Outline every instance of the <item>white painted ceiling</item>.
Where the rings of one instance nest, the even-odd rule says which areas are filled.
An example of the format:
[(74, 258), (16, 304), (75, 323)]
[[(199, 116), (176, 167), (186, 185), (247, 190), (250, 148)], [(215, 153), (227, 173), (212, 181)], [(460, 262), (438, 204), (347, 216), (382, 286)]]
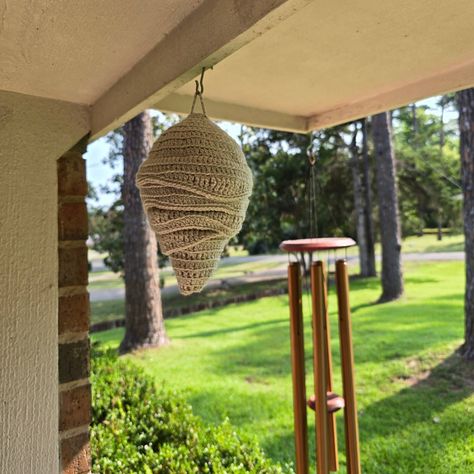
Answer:
[(474, 0), (401, 0), (394, 2), (374, 0), (171, 0), (0, 0), (0, 90), (90, 105), (92, 134), (96, 137), (119, 125), (150, 105), (164, 111), (188, 113), (195, 85), (190, 81), (203, 66), (216, 65), (205, 77), (205, 96), (210, 117), (288, 130), (303, 131), (331, 125), (399, 106), (421, 98), (474, 85)]
[(0, 89), (9, 91), (79, 103), (92, 104), (115, 83), (172, 30), (193, 10), (204, 0), (45, 0), (39, 1), (17, 0), (0, 0)]

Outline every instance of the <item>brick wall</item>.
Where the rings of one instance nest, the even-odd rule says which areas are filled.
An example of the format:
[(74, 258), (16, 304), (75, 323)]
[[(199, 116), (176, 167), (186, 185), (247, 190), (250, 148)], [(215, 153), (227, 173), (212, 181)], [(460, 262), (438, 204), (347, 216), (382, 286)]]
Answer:
[(88, 275), (88, 265), (86, 241), (88, 234), (88, 223), (85, 199), (87, 188), (85, 162), (82, 157), (84, 142), (58, 159), (58, 247), (59, 257), (58, 280), (59, 294), (58, 317), (59, 369), (59, 416), (60, 470), (61, 474), (80, 474), (89, 473), (91, 466), (89, 440), (89, 425), (91, 417), (91, 393), (89, 379), (90, 364), (89, 323), (89, 296), (87, 291)]

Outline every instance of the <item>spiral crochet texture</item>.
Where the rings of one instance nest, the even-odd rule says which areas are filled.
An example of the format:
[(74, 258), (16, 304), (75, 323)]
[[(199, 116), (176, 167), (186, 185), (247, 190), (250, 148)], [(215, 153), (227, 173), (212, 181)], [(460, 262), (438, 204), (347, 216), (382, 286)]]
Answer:
[(235, 141), (203, 114), (191, 113), (187, 118), (163, 132), (152, 148), (148, 157), (140, 167), (136, 181), (151, 226), (155, 232), (162, 252), (170, 257), (171, 264), (176, 274), (179, 290), (185, 295), (201, 291), (215, 269), (227, 242), (240, 231), (248, 205), (252, 187), (252, 176), (241, 149)]

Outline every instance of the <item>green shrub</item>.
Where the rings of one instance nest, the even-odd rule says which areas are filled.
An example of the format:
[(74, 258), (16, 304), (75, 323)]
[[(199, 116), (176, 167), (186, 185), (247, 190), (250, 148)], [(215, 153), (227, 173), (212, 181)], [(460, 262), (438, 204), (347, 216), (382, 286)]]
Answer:
[(160, 391), (154, 386), (153, 380), (131, 361), (117, 358), (112, 352), (96, 352), (93, 356), (92, 384), (93, 388), (93, 421), (91, 433), (91, 442), (93, 462), (93, 472), (97, 474), (136, 473), (153, 474), (158, 473), (169, 474), (210, 473), (228, 474), (243, 473), (274, 474), (293, 471), (287, 465), (284, 469), (268, 460), (255, 441), (243, 438), (236, 433), (227, 421), (218, 426), (206, 426), (197, 416), (193, 415), (191, 407), (176, 393)]

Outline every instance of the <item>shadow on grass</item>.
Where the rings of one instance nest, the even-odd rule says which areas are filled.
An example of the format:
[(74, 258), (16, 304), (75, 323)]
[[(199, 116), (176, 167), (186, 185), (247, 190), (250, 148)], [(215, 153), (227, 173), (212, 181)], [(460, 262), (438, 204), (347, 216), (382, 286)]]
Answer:
[[(456, 295), (443, 297), (428, 309), (427, 305), (418, 303), (391, 304), (377, 307), (376, 312), (366, 312), (353, 319), (354, 348), (356, 363), (373, 363), (404, 359), (434, 346), (441, 345), (460, 338), (462, 334), (462, 299), (459, 305), (450, 304), (448, 300), (459, 300)], [(290, 360), (289, 323), (286, 317), (269, 321), (240, 326), (226, 327), (222, 329), (198, 334), (202, 337), (224, 333), (229, 335), (247, 330), (251, 331), (231, 343), (212, 352), (213, 367), (216, 373), (235, 374), (243, 376), (257, 374), (262, 376), (279, 377), (289, 375), (291, 369)], [(339, 345), (335, 310), (331, 314), (332, 335), (331, 343), (336, 363), (339, 358)], [(311, 331), (309, 318), (305, 316), (305, 346), (307, 363), (311, 365)]]
[[(472, 426), (474, 422), (474, 414), (456, 405), (474, 393), (474, 364), (467, 363), (457, 353), (453, 353), (432, 369), (401, 376), (399, 382), (408, 385), (395, 394), (361, 409), (360, 423), (361, 443), (365, 472), (382, 472), (375, 469), (382, 469), (384, 473), (406, 472), (433, 473), (468, 473), (466, 462), (471, 454), (468, 449), (457, 459), (452, 459), (448, 466), (442, 459), (448, 449), (456, 449), (455, 444), (463, 446), (472, 435)], [(418, 458), (423, 459), (423, 466), (418, 462)], [(371, 455), (364, 456), (364, 451)], [(416, 360), (414, 366), (416, 370)]]
[(276, 319), (258, 322), (253, 323), (240, 326), (221, 328), (213, 330), (194, 333), (179, 337), (182, 339), (189, 339), (207, 337), (211, 337), (231, 333), (250, 330), (260, 327), (265, 326), (269, 326), (286, 322), (286, 319), (280, 318), (281, 319)]
[[(281, 388), (282, 394), (268, 393), (265, 389), (259, 392), (258, 387), (252, 392), (241, 390), (234, 386), (224, 386), (219, 391), (213, 390), (205, 390), (193, 393), (187, 396), (195, 414), (201, 417), (206, 423), (217, 424), (228, 418), (233, 426), (238, 426), (240, 430), (250, 436), (255, 436), (264, 450), (270, 457), (283, 463), (294, 461), (294, 447), (293, 420), (291, 416), (292, 405), (291, 394), (291, 386)], [(282, 412), (286, 418), (276, 430), (272, 422), (275, 418), (281, 417)], [(255, 431), (255, 426), (258, 426), (258, 432)], [(291, 414), (287, 418), (286, 414)]]

